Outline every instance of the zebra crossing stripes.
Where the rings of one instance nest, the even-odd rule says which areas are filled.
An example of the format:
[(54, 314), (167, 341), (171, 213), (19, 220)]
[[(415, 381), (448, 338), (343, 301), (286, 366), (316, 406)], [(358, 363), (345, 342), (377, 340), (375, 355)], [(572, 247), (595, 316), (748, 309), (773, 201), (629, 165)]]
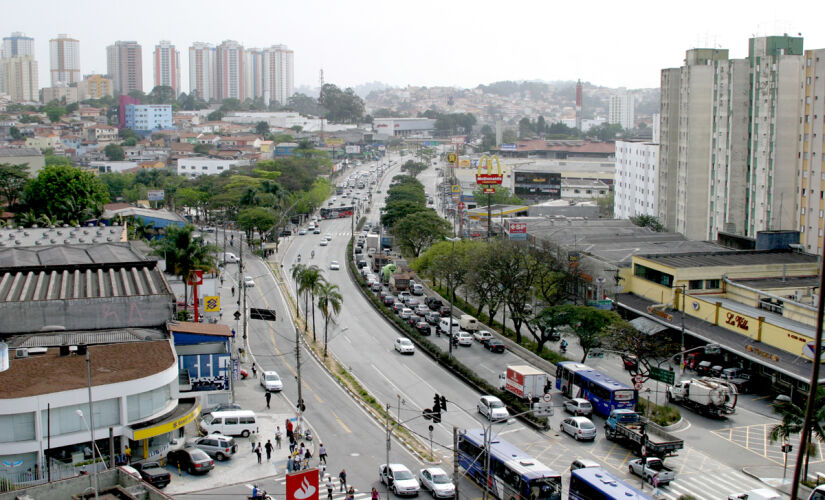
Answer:
[[(727, 472), (711, 473), (706, 472), (690, 474), (678, 475), (674, 482), (660, 488), (659, 497), (671, 500), (676, 500), (683, 495), (689, 495), (699, 500), (717, 500), (721, 498), (727, 498), (728, 494), (747, 491), (754, 489), (769, 487), (760, 481), (738, 471), (731, 470)], [(648, 484), (645, 490), (650, 491)], [(636, 481), (630, 481), (631, 486)]]

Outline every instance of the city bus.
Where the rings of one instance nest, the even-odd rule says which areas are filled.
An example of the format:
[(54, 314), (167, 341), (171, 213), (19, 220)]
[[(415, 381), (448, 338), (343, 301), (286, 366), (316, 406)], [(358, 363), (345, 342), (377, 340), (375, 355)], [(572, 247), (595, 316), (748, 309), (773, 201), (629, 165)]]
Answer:
[(484, 485), (488, 476), (485, 466), (489, 458), (489, 489), (495, 498), (502, 500), (561, 500), (562, 486), (561, 475), (506, 441), (496, 436), (491, 437), (489, 456), (485, 450), (485, 438), (483, 429), (470, 429), (461, 434), (459, 440), (459, 465), (466, 471), (468, 476), (480, 485)]
[(339, 207), (330, 208), (324, 207), (320, 209), (320, 218), (325, 219), (344, 218), (353, 216), (354, 210), (354, 206), (343, 206)]
[(636, 402), (636, 392), (633, 388), (581, 363), (566, 361), (557, 363), (556, 376), (556, 388), (569, 398), (584, 398), (591, 402), (594, 411), (606, 418), (613, 409), (625, 409), (634, 410)]
[(653, 497), (637, 489), (610, 473), (598, 467), (588, 467), (572, 471), (568, 499), (573, 500), (655, 500)]

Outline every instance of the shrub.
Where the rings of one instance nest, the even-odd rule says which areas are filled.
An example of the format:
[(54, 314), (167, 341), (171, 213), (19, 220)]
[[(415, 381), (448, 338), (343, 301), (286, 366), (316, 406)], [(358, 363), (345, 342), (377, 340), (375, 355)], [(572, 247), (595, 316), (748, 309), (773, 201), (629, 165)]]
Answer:
[(658, 405), (655, 403), (639, 397), (637, 404), (637, 411), (641, 414), (646, 415), (649, 413), (648, 418), (655, 423), (662, 426), (667, 426), (672, 425), (680, 420), (681, 416), (678, 408), (669, 405), (663, 406)]

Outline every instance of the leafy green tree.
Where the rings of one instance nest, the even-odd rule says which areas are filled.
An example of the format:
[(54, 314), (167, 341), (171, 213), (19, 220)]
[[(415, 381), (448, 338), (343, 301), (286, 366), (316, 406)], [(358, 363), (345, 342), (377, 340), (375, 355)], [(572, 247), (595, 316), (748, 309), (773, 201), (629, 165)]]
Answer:
[(106, 187), (92, 172), (86, 172), (74, 167), (62, 165), (48, 165), (38, 173), (38, 176), (27, 184), (24, 193), (24, 203), (39, 216), (43, 214), (66, 221), (77, 221), (82, 222), (88, 219), (99, 215), (102, 211), (102, 205), (109, 202), (109, 195)]
[(605, 344), (611, 349), (626, 355), (636, 356), (637, 368), (631, 371), (632, 375), (641, 374), (646, 381), (649, 377), (652, 362), (665, 359), (680, 351), (679, 344), (665, 339), (660, 336), (638, 330), (631, 324), (623, 320), (617, 320), (608, 327), (608, 334), (605, 339)]
[(510, 128), (505, 128), (502, 134), (502, 143), (515, 143), (517, 140), (516, 132)]
[[(304, 264), (298, 263), (292, 265), (290, 269), (290, 274), (292, 278), (295, 283), (295, 296), (297, 301), (299, 297), (299, 285), (302, 281), (304, 272), (305, 272), (308, 266)], [(300, 320), (300, 307), (296, 303), (296, 315)]]
[(98, 176), (98, 179), (106, 186), (111, 200), (117, 200), (123, 197), (125, 192), (130, 189), (135, 185), (135, 181), (136, 175), (131, 173), (103, 173)]
[(147, 97), (147, 102), (153, 104), (172, 104), (178, 106), (174, 89), (170, 86), (155, 86), (146, 97)]
[(317, 303), (320, 310), (325, 321), (324, 328), (324, 358), (327, 358), (328, 330), (328, 326), (330, 318), (340, 313), (343, 297), (340, 292), (338, 285), (333, 284), (324, 280), (319, 284), (317, 292)]
[(452, 114), (438, 114), (436, 118), (435, 128), (437, 134), (442, 136), (446, 135), (465, 134), (469, 135), (472, 131), (472, 127), (476, 124), (476, 117), (470, 113), (454, 113)]
[(317, 100), (302, 93), (295, 93), (288, 99), (287, 108), (307, 116), (323, 116), (325, 111), (323, 107), (319, 104)]
[(18, 164), (0, 163), (0, 194), (5, 202), (5, 207), (14, 207), (23, 195), (26, 184), (28, 181), (28, 164)]
[(196, 227), (189, 225), (183, 227), (172, 225), (166, 227), (164, 237), (153, 242), (154, 254), (163, 257), (166, 263), (166, 270), (171, 273), (183, 279), (184, 285), (184, 303), (188, 305), (188, 278), (192, 272), (197, 270), (209, 271), (215, 267), (214, 253), (219, 249), (207, 244), (202, 240), (193, 236)]
[(52, 123), (58, 122), (66, 112), (66, 110), (64, 107), (60, 107), (54, 100), (53, 102), (44, 107), (43, 111), (47, 114), (47, 116)]
[(10, 137), (14, 140), (22, 140), (23, 136), (19, 129), (15, 126), (11, 126), (9, 130)]
[(213, 111), (212, 113), (208, 114), (207, 119), (209, 121), (221, 121), (223, 117), (223, 112), (219, 111)]
[(125, 157), (125, 153), (123, 149), (120, 145), (114, 143), (110, 143), (104, 148), (104, 152), (107, 158), (111, 161), (122, 161)]
[(634, 216), (628, 219), (635, 225), (641, 227), (647, 227), (656, 232), (663, 232), (666, 230), (663, 224), (654, 216), (649, 215), (645, 214)]
[(611, 191), (607, 195), (599, 197), (596, 200), (599, 211), (599, 216), (603, 218), (614, 218), (614, 197), (615, 193)]
[(426, 206), (419, 203), (405, 200), (400, 200), (385, 205), (382, 210), (381, 221), (382, 225), (389, 227), (394, 226), (397, 221), (411, 214), (427, 210)]
[(593, 138), (603, 141), (613, 141), (624, 132), (620, 124), (608, 124), (604, 123), (591, 128), (585, 133), (586, 137)]
[(219, 109), (220, 111), (225, 112), (242, 111), (243, 107), (242, 103), (238, 99), (232, 98), (228, 98), (223, 100), (221, 105)]
[(427, 165), (422, 162), (417, 162), (413, 160), (409, 160), (401, 166), (401, 170), (407, 172), (410, 176), (415, 177), (422, 172), (427, 169)]
[[(782, 416), (782, 421), (771, 428), (768, 439), (773, 443), (781, 439), (785, 443), (791, 435), (802, 433), (805, 416), (805, 408), (799, 406), (791, 401), (784, 401), (774, 404), (774, 410)], [(810, 439), (811, 435), (816, 438), (816, 442), (821, 443), (825, 440), (825, 388), (818, 386), (814, 401), (814, 410), (811, 423), (811, 430), (807, 444), (808, 448), (805, 452), (805, 469), (802, 477), (808, 477), (809, 456), (816, 453), (816, 444)]]
[(615, 312), (602, 310), (587, 306), (567, 305), (562, 307), (567, 308), (570, 321), (570, 326), (574, 335), (578, 338), (580, 346), (583, 350), (582, 363), (587, 359), (587, 354), (594, 348), (600, 347), (609, 335), (610, 327), (620, 319)]
[(299, 290), (304, 294), (305, 300), (305, 310), (308, 314), (307, 297), (311, 298), (312, 310), (312, 318), (313, 342), (317, 342), (315, 323), (315, 297), (318, 291), (320, 284), (324, 281), (322, 271), (316, 265), (312, 265), (305, 268), (300, 277)]
[(325, 117), (332, 122), (345, 123), (357, 123), (363, 118), (365, 109), (364, 102), (360, 97), (356, 95), (353, 89), (349, 88), (342, 91), (336, 86), (332, 84), (323, 84), (318, 101), (323, 108), (327, 110)]
[(430, 209), (410, 214), (396, 221), (392, 228), (393, 234), (404, 250), (416, 257), (434, 242), (439, 241), (446, 237), (451, 229), (449, 223), (440, 217), (435, 211)]
[(239, 228), (246, 232), (248, 241), (252, 240), (253, 231), (256, 229), (262, 233), (269, 231), (274, 226), (276, 221), (273, 213), (268, 209), (260, 207), (253, 207), (244, 209), (238, 212), (237, 220)]
[(496, 141), (496, 137), (495, 132), (490, 125), (485, 124), (481, 129), (480, 132), (482, 140), (481, 149), (483, 151), (490, 151), (497, 146)]
[(196, 144), (193, 149), (194, 153), (199, 154), (209, 154), (212, 150), (213, 148), (214, 147), (208, 144)]
[(268, 134), (270, 129), (268, 123), (265, 121), (258, 121), (255, 128), (257, 134), (261, 135), (265, 135)]
[(522, 199), (512, 194), (509, 189), (499, 186), (495, 186), (496, 192), (490, 195), (483, 193), (483, 187), (476, 188), (473, 193), (474, 199), (479, 205), (479, 207), (487, 205), (487, 197), (490, 196), (490, 201), (491, 205), (501, 204), (510, 205), (522, 205), (526, 204)]
[(540, 354), (543, 350), (546, 343), (560, 335), (560, 328), (570, 324), (569, 309), (562, 305), (554, 305), (545, 308), (536, 316), (529, 321), (535, 327), (531, 332), (536, 344), (536, 353)]

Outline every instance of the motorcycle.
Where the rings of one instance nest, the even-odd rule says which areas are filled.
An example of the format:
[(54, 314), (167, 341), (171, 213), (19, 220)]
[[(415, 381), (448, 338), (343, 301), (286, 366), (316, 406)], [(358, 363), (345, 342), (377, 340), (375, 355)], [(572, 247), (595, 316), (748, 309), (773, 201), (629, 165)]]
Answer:
[(562, 353), (566, 353), (567, 345), (568, 345), (566, 341), (563, 340), (560, 345), (560, 349)]
[(272, 497), (268, 494), (264, 492), (260, 495), (256, 496), (247, 496), (247, 500), (272, 500)]

